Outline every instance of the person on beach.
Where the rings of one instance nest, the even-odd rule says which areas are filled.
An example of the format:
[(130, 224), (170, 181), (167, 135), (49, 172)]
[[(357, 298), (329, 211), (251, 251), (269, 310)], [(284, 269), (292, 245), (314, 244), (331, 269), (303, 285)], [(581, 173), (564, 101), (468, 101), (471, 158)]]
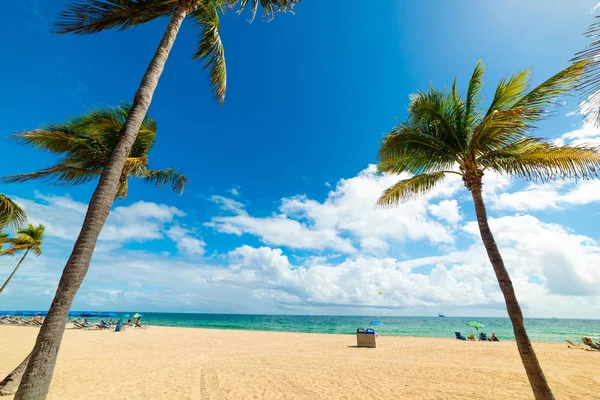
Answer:
[(499, 340), (497, 336), (496, 337), (495, 333), (492, 333), (491, 338), (490, 336), (489, 341), (495, 342), (499, 342)]

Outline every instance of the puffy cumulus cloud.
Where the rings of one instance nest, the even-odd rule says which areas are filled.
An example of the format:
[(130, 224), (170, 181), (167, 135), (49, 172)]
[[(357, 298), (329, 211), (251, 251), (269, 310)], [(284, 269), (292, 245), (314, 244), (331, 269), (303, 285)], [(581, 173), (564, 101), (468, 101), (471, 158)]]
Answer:
[[(421, 199), (405, 203), (391, 209), (378, 209), (376, 205), (377, 199), (384, 190), (403, 177), (393, 176), (383, 176), (376, 173), (376, 167), (372, 165), (353, 178), (340, 180), (324, 201), (320, 202), (301, 195), (282, 199), (277, 212), (272, 215), (263, 217), (253, 216), (237, 201), (219, 196), (215, 196), (211, 199), (221, 206), (223, 210), (233, 214), (214, 217), (207, 225), (219, 232), (240, 235), (245, 233), (257, 236), (266, 244), (298, 249), (321, 250), (331, 250), (344, 253), (353, 253), (357, 251), (356, 247), (385, 249), (383, 242), (413, 240), (424, 240), (432, 244), (453, 243), (454, 239), (448, 229), (436, 219), (442, 217), (443, 210), (436, 209), (437, 214), (434, 219), (430, 213), (429, 202), (436, 198), (449, 196), (457, 192), (463, 185), (456, 179), (449, 179), (440, 185), (437, 191)], [(448, 216), (455, 221), (457, 216)]]
[(582, 205), (600, 202), (600, 181), (596, 180), (585, 180), (580, 182), (570, 181), (559, 181), (547, 183), (530, 183), (520, 190), (510, 192), (506, 191), (487, 193), (485, 198), (493, 210), (537, 211), (551, 209), (558, 210), (578, 205)]
[[(212, 280), (219, 283), (253, 288), (261, 299), (268, 299), (284, 307), (312, 308), (331, 307), (363, 308), (418, 309), (433, 312), (441, 307), (459, 312), (469, 308), (488, 314), (503, 315), (504, 305), (497, 281), (480, 239), (477, 224), (471, 221), (462, 226), (463, 231), (472, 237), (473, 243), (467, 249), (430, 257), (401, 261), (395, 259), (361, 255), (354, 256), (335, 262), (324, 259), (298, 265), (291, 262), (281, 249), (243, 246), (229, 253), (229, 267), (213, 272)], [(600, 272), (594, 266), (600, 264), (600, 248), (592, 238), (572, 233), (559, 225), (545, 223), (529, 214), (491, 219), (490, 223), (526, 314), (530, 316), (544, 316), (553, 315), (590, 317), (600, 310), (597, 302), (600, 298)]]
[(451, 224), (456, 224), (463, 218), (460, 214), (459, 207), (457, 200), (453, 199), (451, 200), (443, 200), (437, 204), (433, 204), (429, 206), (429, 212), (435, 217), (442, 220), (446, 221)]
[(195, 237), (195, 234), (192, 230), (176, 225), (165, 231), (166, 235), (175, 242), (178, 250), (183, 253), (193, 256), (202, 256), (205, 251), (205, 247), (206, 243), (202, 240)]
[[(545, 223), (530, 215), (518, 215), (508, 217), (494, 218), (489, 221), (497, 242), (502, 251), (507, 267), (512, 274), (524, 279), (535, 277), (543, 281), (548, 294), (553, 295), (576, 296), (600, 296), (600, 271), (593, 266), (600, 264), (600, 248), (595, 240), (589, 237), (572, 233), (560, 225)], [(472, 221), (465, 225), (464, 230), (478, 240), (479, 234), (477, 223)]]
[[(489, 279), (490, 273), (480, 276), (462, 273), (459, 269), (448, 269), (442, 264), (437, 265), (427, 274), (413, 272), (410, 267), (394, 259), (363, 256), (352, 258), (333, 264), (316, 264), (309, 267), (292, 265), (280, 249), (272, 249), (268, 247), (253, 248), (248, 246), (243, 246), (229, 253), (230, 266), (213, 277), (213, 281), (252, 286), (259, 282), (261, 293), (265, 290), (286, 294), (283, 298), (288, 306), (293, 298), (297, 305), (390, 308), (406, 308), (418, 306), (437, 306), (441, 303), (452, 305), (494, 304), (499, 300), (493, 288), (494, 279)], [(485, 289), (475, 293), (470, 290), (474, 287)], [(272, 300), (277, 301), (276, 295)]]
[[(101, 252), (103, 247), (112, 250), (127, 242), (139, 242), (164, 239), (165, 235), (176, 243), (179, 250), (189, 254), (199, 254), (203, 252), (204, 242), (193, 237), (192, 232), (179, 226), (175, 219), (185, 217), (185, 213), (175, 207), (151, 202), (140, 201), (127, 206), (117, 206), (111, 212), (99, 238), (99, 247)], [(35, 224), (41, 223), (46, 226), (46, 237), (62, 240), (70, 244), (76, 239), (84, 219), (88, 204), (76, 201), (67, 195), (63, 196), (47, 195), (36, 193), (33, 199), (25, 199), (19, 198), (15, 200), (23, 206), (28, 216), (29, 221)]]

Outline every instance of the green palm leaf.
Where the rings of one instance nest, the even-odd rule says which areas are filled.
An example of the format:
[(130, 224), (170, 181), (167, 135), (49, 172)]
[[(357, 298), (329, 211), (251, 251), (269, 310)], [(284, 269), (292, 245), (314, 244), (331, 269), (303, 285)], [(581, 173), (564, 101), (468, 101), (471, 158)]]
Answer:
[(19, 226), (25, 222), (27, 218), (25, 213), (23, 209), (16, 203), (5, 195), (0, 194), (0, 229), (7, 227), (15, 227)]
[(41, 254), (41, 246), (44, 238), (45, 226), (41, 224), (35, 226), (29, 223), (28, 226), (17, 230), (15, 237), (5, 239), (4, 242), (10, 245), (8, 249), (2, 251), (3, 254), (14, 255), (18, 253), (29, 249), (32, 250), (38, 254)]
[(166, 170), (147, 170), (138, 176), (142, 178), (147, 182), (160, 187), (165, 186), (169, 186), (174, 192), (182, 193), (187, 179), (180, 173), (171, 168)]
[(420, 174), (408, 179), (401, 180), (391, 187), (385, 190), (378, 200), (377, 202), (380, 206), (389, 207), (415, 198), (428, 193), (439, 183), (445, 179), (446, 173), (444, 172), (436, 172), (438, 173)]
[(122, 31), (153, 20), (160, 17), (172, 14), (178, 4), (178, 0), (69, 0), (60, 15), (56, 27), (56, 32), (61, 34), (68, 33), (91, 34), (114, 28)]
[[(41, 129), (19, 133), (15, 135), (18, 143), (64, 156), (58, 164), (35, 172), (3, 177), (2, 181), (8, 183), (18, 183), (34, 180), (40, 180), (54, 185), (73, 186), (87, 183), (99, 178), (117, 142), (119, 134), (126, 120), (131, 106), (125, 105), (120, 107), (96, 109), (84, 115), (69, 119), (65, 124), (56, 124), (48, 125)], [(128, 192), (128, 177), (141, 178), (158, 186), (168, 185), (181, 194), (186, 179), (179, 173), (179, 182), (171, 175), (172, 181), (165, 181), (160, 173), (154, 179), (148, 179), (148, 159), (153, 147), (156, 135), (156, 122), (151, 118), (146, 116), (125, 163), (117, 197), (124, 198)]]
[(208, 70), (214, 96), (216, 100), (219, 104), (223, 104), (226, 92), (226, 67), (224, 50), (219, 31), (220, 27), (218, 11), (213, 2), (203, 2), (196, 11), (192, 12), (193, 17), (201, 31), (201, 37), (197, 51), (192, 57), (203, 59), (205, 63), (204, 69)]

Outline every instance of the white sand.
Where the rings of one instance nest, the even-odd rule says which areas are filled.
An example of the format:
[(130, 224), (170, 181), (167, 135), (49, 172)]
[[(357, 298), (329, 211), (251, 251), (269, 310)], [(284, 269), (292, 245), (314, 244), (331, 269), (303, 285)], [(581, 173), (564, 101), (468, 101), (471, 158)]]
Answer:
[[(191, 399), (196, 400), (285, 399), (533, 399), (514, 342), (464, 342), (451, 339), (438, 339), (403, 337), (379, 337), (378, 349), (361, 349), (350, 347), (356, 344), (354, 336), (151, 327), (147, 330), (130, 330), (121, 332), (66, 330), (48, 399)], [(566, 344), (548, 343), (534, 343), (535, 349), (557, 399), (600, 399), (600, 353), (569, 349)], [(4, 376), (18, 364), (33, 346), (38, 328), (0, 326), (0, 375)]]

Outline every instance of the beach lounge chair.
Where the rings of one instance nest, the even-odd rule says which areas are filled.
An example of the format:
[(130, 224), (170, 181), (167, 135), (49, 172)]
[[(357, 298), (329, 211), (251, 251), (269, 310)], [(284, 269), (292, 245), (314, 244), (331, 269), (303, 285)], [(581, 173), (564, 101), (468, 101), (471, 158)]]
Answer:
[(587, 337), (583, 337), (582, 340), (584, 344), (592, 348), (592, 349), (600, 351), (600, 346), (592, 341), (591, 338)]
[(567, 344), (568, 342), (568, 347), (571, 348), (582, 349), (583, 347), (583, 345), (577, 344), (569, 340), (566, 340)]
[(373, 328), (369, 328), (365, 329), (359, 328), (356, 333), (357, 339), (357, 347), (376, 348), (376, 334)]
[(466, 337), (460, 334), (460, 332), (455, 332), (456, 339), (461, 340), (466, 340)]
[(475, 340), (474, 334), (470, 334), (472, 335), (469, 335), (468, 340), (472, 341), (476, 341)]
[(480, 333), (479, 338), (480, 341), (487, 341), (487, 337), (485, 333)]

